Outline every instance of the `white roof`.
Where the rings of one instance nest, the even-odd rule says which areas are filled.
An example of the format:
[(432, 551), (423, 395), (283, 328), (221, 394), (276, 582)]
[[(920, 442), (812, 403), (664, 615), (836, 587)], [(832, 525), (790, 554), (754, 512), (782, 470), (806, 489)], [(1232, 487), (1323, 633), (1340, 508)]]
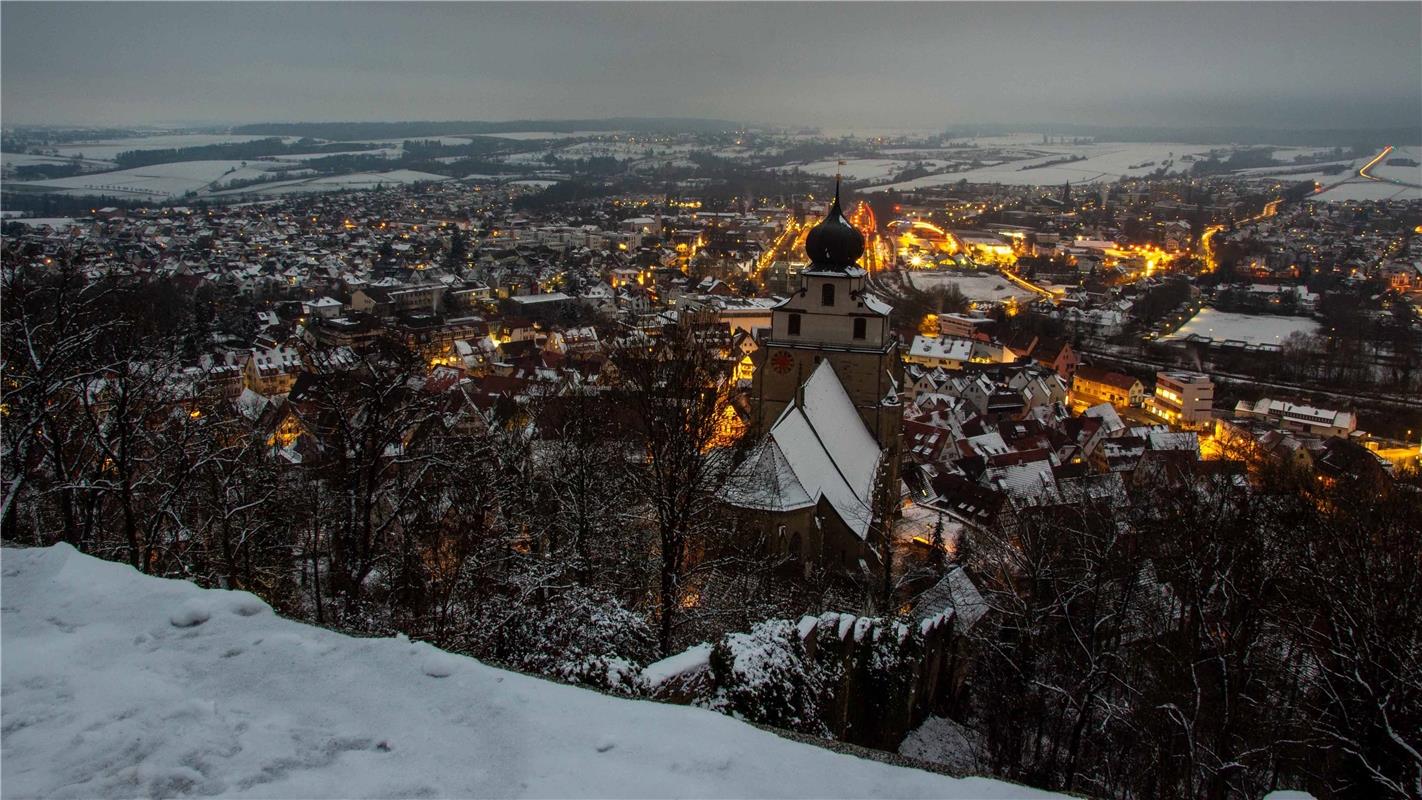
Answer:
[[(850, 529), (863, 539), (867, 536), (872, 514), (872, 490), (882, 451), (863, 423), (829, 362), (823, 361), (803, 386), (802, 399), (788, 406), (771, 429), (749, 468), (743, 468), (736, 476), (747, 490), (727, 492), (727, 499), (737, 505), (772, 510), (789, 510), (826, 499)], [(779, 496), (768, 497), (770, 490), (751, 485), (766, 476), (774, 476)]]
[(914, 336), (910, 349), (910, 357), (955, 361), (968, 361), (972, 355), (973, 347), (973, 341), (965, 338), (933, 337), (920, 336)]
[(1108, 435), (1126, 428), (1124, 423), (1112, 405), (1108, 403), (1104, 403), (1085, 409), (1084, 416), (1102, 419), (1103, 428)]

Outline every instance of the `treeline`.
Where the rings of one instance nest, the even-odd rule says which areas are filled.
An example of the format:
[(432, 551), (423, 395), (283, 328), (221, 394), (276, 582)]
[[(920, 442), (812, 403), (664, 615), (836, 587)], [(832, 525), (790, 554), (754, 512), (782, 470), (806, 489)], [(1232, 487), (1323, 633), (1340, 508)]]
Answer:
[(239, 126), (232, 129), (232, 133), (279, 136), (297, 136), (336, 140), (382, 139), (411, 138), (534, 131), (564, 133), (578, 131), (626, 131), (652, 133), (707, 132), (735, 130), (740, 124), (722, 120), (691, 118), (619, 118), (598, 119), (482, 121), (337, 122), (262, 123)]
[(226, 143), (169, 149), (124, 151), (115, 156), (115, 162), (121, 169), (175, 162), (203, 160), (248, 160), (272, 156), (294, 154), (336, 152), (377, 149), (379, 145), (369, 143), (349, 142), (318, 142), (312, 139), (304, 139), (288, 144), (281, 139), (276, 137), (238, 143)]
[(101, 207), (111, 207), (128, 209), (152, 206), (151, 201), (134, 200), (129, 197), (122, 198), (100, 193), (82, 196), (26, 191), (6, 191), (0, 194), (0, 204), (8, 211), (24, 212), (28, 215), (40, 217), (77, 217), (90, 216), (93, 209)]
[(16, 180), (26, 181), (64, 178), (82, 174), (92, 170), (80, 163), (43, 163), (39, 164), (22, 165), (14, 168), (13, 175)]

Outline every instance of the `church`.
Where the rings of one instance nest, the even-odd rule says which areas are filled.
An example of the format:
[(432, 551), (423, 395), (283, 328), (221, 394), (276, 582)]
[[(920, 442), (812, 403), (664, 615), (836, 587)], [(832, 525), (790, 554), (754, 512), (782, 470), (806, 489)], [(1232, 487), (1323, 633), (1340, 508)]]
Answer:
[(866, 286), (867, 272), (857, 263), (865, 250), (865, 238), (843, 215), (838, 184), (828, 215), (808, 233), (805, 246), (810, 265), (801, 273), (799, 288), (772, 309), (769, 333), (763, 333), (756, 352), (751, 401), (752, 431), (760, 440), (724, 495), (728, 506), (750, 513), (752, 534), (773, 554), (782, 555), (808, 572), (816, 567), (855, 575), (876, 573), (879, 557), (873, 519), (876, 490), (888, 496), (887, 508), (895, 507), (899, 494), (899, 443), (903, 417), (899, 394), (902, 376), (899, 342), (890, 325), (891, 308)]

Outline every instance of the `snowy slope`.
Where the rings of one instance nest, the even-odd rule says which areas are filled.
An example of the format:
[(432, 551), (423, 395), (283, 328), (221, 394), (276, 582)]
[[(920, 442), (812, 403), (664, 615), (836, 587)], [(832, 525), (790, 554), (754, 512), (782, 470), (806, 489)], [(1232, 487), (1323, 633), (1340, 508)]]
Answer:
[(0, 552), (3, 575), (3, 797), (165, 797), (212, 794), (254, 797), (525, 797), (756, 796), (996, 798), (1053, 796), (989, 779), (957, 779), (861, 759), (786, 740), (710, 711), (615, 698), (500, 670), (400, 639), (357, 639), (278, 618), (253, 595), (202, 590), (188, 583), (143, 577), (127, 566), (96, 560), (63, 546)]

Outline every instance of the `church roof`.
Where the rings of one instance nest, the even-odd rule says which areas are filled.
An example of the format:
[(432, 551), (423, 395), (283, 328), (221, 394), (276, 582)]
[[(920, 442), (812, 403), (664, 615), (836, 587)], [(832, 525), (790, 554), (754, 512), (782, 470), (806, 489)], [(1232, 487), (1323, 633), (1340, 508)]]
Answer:
[(741, 507), (773, 511), (795, 510), (826, 500), (851, 530), (866, 539), (872, 516), (872, 494), (882, 452), (863, 422), (829, 362), (824, 360), (804, 384), (801, 397), (786, 408), (746, 464), (737, 472), (732, 489), (725, 494), (728, 502)]

